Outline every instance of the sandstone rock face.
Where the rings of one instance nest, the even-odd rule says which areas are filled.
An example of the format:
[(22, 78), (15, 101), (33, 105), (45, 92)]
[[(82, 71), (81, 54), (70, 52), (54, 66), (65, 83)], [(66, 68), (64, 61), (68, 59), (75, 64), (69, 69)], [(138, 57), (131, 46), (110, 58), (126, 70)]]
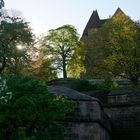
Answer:
[(112, 127), (111, 133), (113, 140), (140, 140), (140, 106), (127, 106), (129, 105), (125, 106), (121, 105), (122, 106), (115, 106), (108, 108), (105, 109), (106, 113), (110, 114), (111, 117)]
[(57, 94), (65, 95), (69, 98), (68, 99), (72, 100), (76, 103), (76, 107), (74, 112), (66, 116), (64, 123), (66, 127), (66, 135), (68, 138), (68, 140), (110, 140), (110, 124), (108, 118), (105, 114), (102, 107), (101, 108), (100, 102), (96, 98), (83, 94), (71, 89), (65, 87), (55, 86), (49, 86), (48, 88), (50, 92)]
[(48, 89), (50, 92), (60, 95), (65, 95), (66, 96), (71, 100), (87, 100), (92, 101), (92, 100), (96, 101), (100, 101), (99, 100), (93, 97), (83, 94), (72, 89), (60, 86), (49, 86)]
[(75, 112), (68, 116), (67, 117), (65, 121), (68, 129), (67, 133), (68, 135), (69, 140), (109, 140), (110, 138), (110, 125), (107, 117), (104, 113), (100, 106), (100, 104), (96, 101), (77, 101), (77, 107), (75, 108)]
[(128, 87), (130, 88), (122, 87), (124, 88), (117, 89), (110, 92), (108, 96), (108, 103), (113, 105), (117, 105), (118, 103), (118, 105), (123, 104), (136, 104), (140, 102), (140, 88), (132, 88)]
[(108, 101), (109, 103), (108, 107), (105, 108), (105, 112), (110, 116), (110, 119), (112, 123), (112, 134), (113, 140), (140, 140), (140, 89), (138, 88), (125, 88), (118, 89), (111, 91), (108, 97)]

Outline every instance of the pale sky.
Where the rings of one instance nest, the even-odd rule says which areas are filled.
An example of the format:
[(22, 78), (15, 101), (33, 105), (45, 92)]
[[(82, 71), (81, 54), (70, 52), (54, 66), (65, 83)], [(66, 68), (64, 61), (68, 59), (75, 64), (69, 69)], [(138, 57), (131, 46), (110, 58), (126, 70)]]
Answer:
[(24, 16), (30, 24), (36, 34), (39, 35), (46, 33), (47, 33), (48, 30), (57, 28), (66, 24), (70, 24), (74, 26), (77, 30), (80, 35), (81, 35), (93, 11), (93, 10), (97, 10), (99, 15), (101, 19), (107, 18), (112, 15), (113, 15), (117, 8), (119, 7), (129, 16), (133, 19), (136, 20), (140, 20), (140, 0), (4, 0), (5, 2), (5, 8), (10, 9), (14, 9), (18, 10), (22, 12)]

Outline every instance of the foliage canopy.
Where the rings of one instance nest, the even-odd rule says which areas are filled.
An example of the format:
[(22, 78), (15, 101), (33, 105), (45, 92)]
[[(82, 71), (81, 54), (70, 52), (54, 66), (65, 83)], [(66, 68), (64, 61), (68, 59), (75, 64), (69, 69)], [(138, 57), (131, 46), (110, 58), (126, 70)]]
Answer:
[[(23, 21), (23, 19), (19, 17), (13, 17), (5, 16), (1, 18), (0, 25), (0, 33), (1, 31), (0, 38), (0, 62), (2, 63), (2, 67), (0, 68), (0, 72), (3, 72), (4, 70), (10, 73), (18, 73), (22, 70), (20, 69), (28, 65), (27, 62), (29, 62), (29, 56), (27, 52), (29, 46), (33, 40), (33, 35), (29, 26), (28, 22)], [(19, 45), (25, 46), (21, 50), (16, 47)]]
[[(89, 34), (89, 37), (87, 38), (87, 42), (91, 42), (87, 45), (90, 47), (86, 47), (90, 50), (88, 50), (89, 54), (87, 52), (87, 59), (86, 62), (93, 62), (92, 63), (91, 67), (96, 71), (91, 72), (94, 73), (94, 72), (98, 75), (111, 75), (125, 78), (129, 79), (133, 82), (137, 82), (140, 75), (140, 42), (139, 44), (140, 36), (140, 29), (137, 23), (136, 23), (129, 18), (129, 17), (122, 13), (119, 13), (110, 19), (100, 28), (92, 30)], [(90, 66), (89, 68), (89, 72), (91, 70)]]
[(58, 70), (59, 69), (63, 71), (63, 77), (66, 78), (67, 76), (67, 66), (74, 52), (76, 47), (78, 46), (80, 42), (79, 41), (79, 36), (76, 30), (73, 26), (69, 25), (65, 25), (56, 29), (49, 30), (48, 35), (44, 37), (43, 36), (42, 46), (46, 47), (46, 52), (47, 58), (50, 58), (53, 62), (55, 67), (56, 66)]
[(0, 84), (1, 88), (0, 93), (0, 137), (1, 140), (32, 140), (45, 140), (43, 139), (52, 140), (63, 140), (64, 138), (64, 130), (63, 125), (59, 121), (63, 119), (64, 115), (73, 109), (72, 104), (70, 101), (66, 100), (66, 98), (61, 96), (57, 96), (48, 92), (46, 85), (43, 84), (39, 81), (30, 77), (21, 77), (11, 76), (11, 77), (6, 80), (6, 81), (1, 79)]

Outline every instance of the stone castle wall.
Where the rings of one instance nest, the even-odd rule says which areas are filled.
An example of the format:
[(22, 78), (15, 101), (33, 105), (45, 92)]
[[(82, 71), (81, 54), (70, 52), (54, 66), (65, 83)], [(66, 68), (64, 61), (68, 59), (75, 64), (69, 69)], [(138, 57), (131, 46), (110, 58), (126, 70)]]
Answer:
[(140, 140), (140, 89), (132, 88), (123, 88), (121, 89), (115, 90), (110, 93), (108, 97), (108, 106), (105, 107), (105, 111), (110, 117), (112, 128), (111, 127), (112, 133), (111, 131), (112, 139), (115, 140)]

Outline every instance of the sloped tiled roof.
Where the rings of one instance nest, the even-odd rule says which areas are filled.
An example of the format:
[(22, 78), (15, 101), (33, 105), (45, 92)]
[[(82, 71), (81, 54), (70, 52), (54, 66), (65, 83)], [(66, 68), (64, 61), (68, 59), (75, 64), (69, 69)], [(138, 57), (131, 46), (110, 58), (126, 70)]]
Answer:
[[(95, 12), (94, 10), (85, 28), (83, 32), (82, 38), (85, 36), (87, 36), (89, 31), (90, 30), (94, 28), (98, 28), (102, 26), (100, 25), (102, 25), (109, 19), (100, 19), (98, 13), (96, 9)], [(121, 13), (125, 14), (119, 7), (115, 12), (113, 16), (112, 17), (116, 16), (117, 14), (121, 12)]]
[(97, 11), (98, 10), (94, 11), (93, 12), (84, 30), (83, 35), (87, 35), (89, 30), (93, 28), (96, 28), (101, 26), (101, 22)]

